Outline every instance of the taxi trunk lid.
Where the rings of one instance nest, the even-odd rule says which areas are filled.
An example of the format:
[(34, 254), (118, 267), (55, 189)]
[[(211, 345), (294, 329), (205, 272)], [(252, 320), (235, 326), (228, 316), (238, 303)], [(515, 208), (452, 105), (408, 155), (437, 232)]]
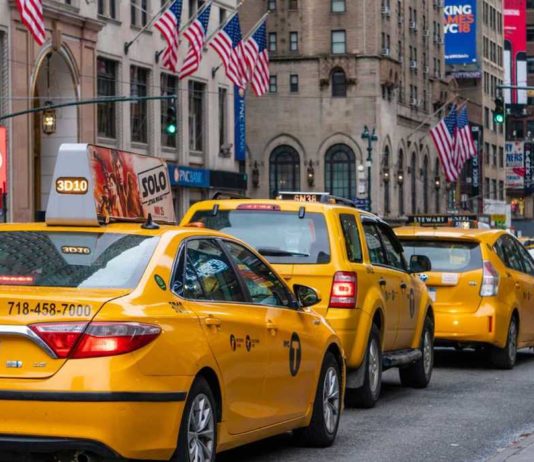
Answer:
[(483, 275), (483, 263), (480, 245), (477, 241), (461, 239), (438, 239), (406, 238), (402, 240), (408, 259), (412, 255), (427, 255), (432, 263), (432, 271), (419, 275), (426, 284), (436, 312), (461, 313), (471, 313), (477, 311), (481, 302), (481, 287)]
[(54, 326), (69, 324), (83, 330), (107, 301), (128, 294), (128, 289), (87, 289), (39, 287), (15, 287), (3, 286), (0, 298), (0, 378), (46, 378), (56, 373), (68, 359), (59, 357), (36, 326)]

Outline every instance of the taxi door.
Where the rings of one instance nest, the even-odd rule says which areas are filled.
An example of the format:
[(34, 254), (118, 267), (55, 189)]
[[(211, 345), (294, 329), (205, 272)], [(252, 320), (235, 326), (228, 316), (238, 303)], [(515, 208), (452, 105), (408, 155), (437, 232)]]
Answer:
[(266, 369), (265, 390), (265, 399), (270, 409), (270, 417), (269, 424), (275, 424), (304, 415), (313, 395), (322, 363), (322, 340), (315, 332), (322, 324), (320, 315), (310, 312), (298, 310), (295, 298), (272, 270), (251, 252), (240, 244), (230, 241), (224, 241), (241, 277), (244, 281), (253, 303), (258, 304), (258, 309), (266, 309), (265, 328), (265, 347), (269, 353), (268, 365)]
[(400, 286), (401, 282), (397, 271), (388, 267), (388, 262), (385, 247), (382, 242), (381, 235), (377, 227), (377, 221), (362, 217), (362, 222), (371, 268), (368, 270), (372, 279), (372, 284), (377, 285), (380, 291), (382, 299), (383, 309), (385, 313), (385, 326), (383, 346), (383, 351), (390, 351), (395, 349), (400, 312), (403, 307), (400, 290)]
[(222, 377), (225, 401), (225, 420), (228, 430), (232, 435), (251, 431), (266, 426), (271, 409), (267, 407), (264, 398), (264, 387), (265, 373), (268, 363), (268, 352), (265, 344), (266, 332), (265, 323), (266, 309), (247, 303), (246, 290), (234, 270), (233, 265), (216, 239), (190, 239), (181, 250), (172, 283), (172, 292), (177, 295), (176, 301), (186, 309), (197, 313)]
[(520, 331), (523, 330), (520, 340), (530, 342), (534, 341), (534, 262), (526, 249), (517, 241), (510, 237), (507, 238), (512, 241), (517, 251), (518, 251), (522, 266), (522, 271), (516, 274), (517, 279), (515, 285), (519, 284), (522, 309)]
[(420, 291), (417, 287), (412, 275), (408, 273), (406, 263), (402, 253), (403, 252), (402, 245), (398, 240), (391, 229), (386, 224), (378, 223), (377, 227), (384, 246), (388, 265), (392, 270), (391, 278), (393, 282), (393, 286), (390, 292), (390, 302), (396, 307), (397, 319), (397, 334), (394, 347), (397, 349), (405, 349), (411, 347), (417, 325), (418, 316), (420, 308), (419, 300), (421, 296)]

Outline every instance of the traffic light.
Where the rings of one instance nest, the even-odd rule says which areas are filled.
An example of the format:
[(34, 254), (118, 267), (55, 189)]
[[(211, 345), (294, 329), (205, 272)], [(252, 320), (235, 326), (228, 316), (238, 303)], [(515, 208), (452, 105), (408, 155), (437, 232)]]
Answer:
[(177, 120), (176, 115), (175, 100), (173, 99), (168, 102), (167, 111), (165, 123), (165, 130), (167, 134), (172, 135), (176, 134), (177, 128)]
[(505, 119), (505, 111), (504, 102), (502, 98), (503, 97), (498, 97), (496, 98), (495, 99), (495, 107), (493, 115), (494, 123), (498, 125), (502, 125), (504, 123)]

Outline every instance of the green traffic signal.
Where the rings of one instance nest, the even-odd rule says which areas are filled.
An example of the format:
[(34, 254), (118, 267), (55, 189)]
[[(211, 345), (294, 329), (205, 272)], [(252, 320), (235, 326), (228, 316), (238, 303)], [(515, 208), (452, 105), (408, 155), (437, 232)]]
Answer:
[(505, 121), (505, 111), (504, 102), (502, 98), (498, 97), (496, 98), (495, 99), (495, 107), (493, 115), (494, 123), (498, 125), (502, 125)]
[(166, 119), (165, 124), (165, 130), (167, 134), (172, 135), (176, 134), (177, 128), (176, 114), (176, 110), (174, 104), (175, 100), (171, 100), (167, 109)]

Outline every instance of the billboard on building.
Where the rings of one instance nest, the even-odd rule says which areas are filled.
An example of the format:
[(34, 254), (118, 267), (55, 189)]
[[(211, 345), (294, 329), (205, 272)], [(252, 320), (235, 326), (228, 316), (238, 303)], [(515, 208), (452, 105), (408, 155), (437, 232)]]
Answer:
[[(504, 0), (504, 64), (505, 74), (504, 85), (526, 86), (527, 82), (526, 19), (526, 0)], [(509, 105), (523, 105), (527, 104), (527, 90), (505, 90), (504, 95), (505, 103)]]
[(443, 21), (445, 48), (445, 64), (449, 66), (466, 65), (477, 64), (477, 35), (476, 31), (477, 21), (477, 0), (445, 0), (444, 13)]
[(513, 189), (524, 189), (525, 185), (525, 166), (524, 143), (519, 141), (505, 142), (506, 166), (506, 188)]

